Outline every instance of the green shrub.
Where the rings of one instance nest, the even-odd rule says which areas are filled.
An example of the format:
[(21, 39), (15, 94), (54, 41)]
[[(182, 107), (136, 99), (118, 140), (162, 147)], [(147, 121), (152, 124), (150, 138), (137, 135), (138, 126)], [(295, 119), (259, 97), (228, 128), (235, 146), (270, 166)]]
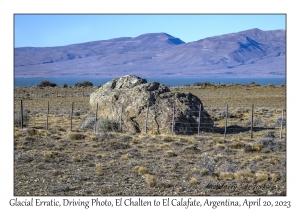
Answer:
[(93, 86), (93, 83), (92, 83), (88, 81), (82, 81), (84, 82), (79, 82), (74, 85), (76, 87), (89, 87)]
[(42, 81), (39, 85), (38, 83), (37, 87), (55, 87), (58, 85), (56, 84), (46, 80)]

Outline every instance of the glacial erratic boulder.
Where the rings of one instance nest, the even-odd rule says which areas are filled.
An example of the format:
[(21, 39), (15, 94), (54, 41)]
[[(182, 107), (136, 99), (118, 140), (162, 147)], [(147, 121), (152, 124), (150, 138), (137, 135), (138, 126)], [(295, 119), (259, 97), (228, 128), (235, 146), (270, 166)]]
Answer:
[(174, 132), (179, 134), (192, 134), (198, 132), (197, 123), (199, 120), (199, 107), (201, 104), (201, 130), (206, 129), (211, 129), (213, 126), (213, 121), (205, 110), (199, 98), (190, 93), (171, 92), (167, 86), (157, 82), (151, 82), (147, 83), (146, 79), (143, 79), (134, 75), (129, 75), (109, 81), (90, 95), (90, 104), (94, 109), (98, 102), (98, 118), (114, 120), (119, 122), (121, 113), (122, 111), (122, 129), (124, 132), (133, 133), (146, 132), (145, 128), (148, 103), (149, 104), (147, 126), (147, 133), (158, 134), (172, 133), (172, 129), (173, 104), (175, 105), (175, 109), (174, 122), (175, 120)]

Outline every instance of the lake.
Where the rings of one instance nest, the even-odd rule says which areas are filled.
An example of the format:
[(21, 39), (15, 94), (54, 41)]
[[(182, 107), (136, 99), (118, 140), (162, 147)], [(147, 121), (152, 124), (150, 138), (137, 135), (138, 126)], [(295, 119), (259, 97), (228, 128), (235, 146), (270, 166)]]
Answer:
[[(269, 85), (267, 84), (272, 84), (276, 86), (282, 84), (286, 85), (286, 78), (146, 78), (148, 82), (159, 82), (165, 85), (173, 86), (192, 85), (198, 82), (209, 82), (212, 84), (243, 84), (247, 85), (253, 82), (262, 86)], [(115, 78), (14, 78), (14, 87), (19, 87), (34, 86), (38, 85), (42, 81), (47, 80), (51, 82), (55, 83), (59, 86), (66, 84), (69, 86), (74, 86), (75, 83), (79, 82), (88, 81), (92, 82), (94, 86), (100, 86)]]

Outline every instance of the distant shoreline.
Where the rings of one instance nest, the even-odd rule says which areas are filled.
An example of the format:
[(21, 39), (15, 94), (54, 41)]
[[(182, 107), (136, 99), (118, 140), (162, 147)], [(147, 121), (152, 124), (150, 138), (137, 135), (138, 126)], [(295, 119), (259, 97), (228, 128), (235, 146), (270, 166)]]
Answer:
[[(253, 83), (263, 86), (270, 84), (277, 86), (282, 84), (286, 85), (286, 77), (280, 78), (220, 78), (214, 77), (212, 78), (146, 78), (148, 82), (158, 82), (168, 86), (188, 86), (188, 85), (192, 86), (196, 83), (205, 83), (225, 85), (228, 84), (234, 84), (247, 85)], [(104, 84), (115, 78), (88, 78), (80, 77), (82, 78), (75, 77), (73, 78), (14, 78), (14, 87), (23, 87), (36, 86), (41, 82), (46, 80), (54, 83), (58, 86), (63, 86), (65, 83), (69, 86), (73, 86), (78, 82), (89, 81), (93, 83), (93, 86), (99, 86)]]

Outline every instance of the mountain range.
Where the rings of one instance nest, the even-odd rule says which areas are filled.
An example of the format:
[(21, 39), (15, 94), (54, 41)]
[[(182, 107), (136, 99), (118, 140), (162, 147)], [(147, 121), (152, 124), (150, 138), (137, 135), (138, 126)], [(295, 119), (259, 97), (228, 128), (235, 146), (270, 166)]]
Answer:
[(90, 78), (94, 77), (109, 78), (117, 77), (130, 74), (134, 74), (143, 77), (227, 77), (242, 77), (263, 78), (286, 77), (286, 30), (276, 30), (264, 31), (256, 28), (250, 30), (210, 37), (196, 41), (187, 43), (166, 33), (152, 33), (144, 34), (134, 38), (126, 37), (55, 47), (26, 47), (14, 48), (14, 75), (16, 78), (25, 77), (31, 78), (36, 77), (83, 77)]

